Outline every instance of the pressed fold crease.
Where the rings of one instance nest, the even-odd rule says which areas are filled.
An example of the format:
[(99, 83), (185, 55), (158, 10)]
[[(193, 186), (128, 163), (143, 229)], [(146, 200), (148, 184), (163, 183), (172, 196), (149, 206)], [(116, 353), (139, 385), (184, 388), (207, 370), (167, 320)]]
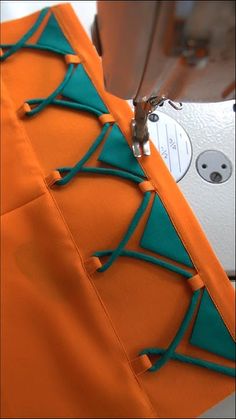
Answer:
[(21, 209), (21, 208), (30, 204), (34, 201), (37, 200), (43, 196), (45, 192), (43, 193), (42, 193), (36, 197), (35, 197), (28, 201), (23, 203), (20, 205), (9, 210), (6, 210), (8, 211), (2, 213), (1, 216), (4, 216), (9, 214), (13, 212), (19, 210), (17, 209)]

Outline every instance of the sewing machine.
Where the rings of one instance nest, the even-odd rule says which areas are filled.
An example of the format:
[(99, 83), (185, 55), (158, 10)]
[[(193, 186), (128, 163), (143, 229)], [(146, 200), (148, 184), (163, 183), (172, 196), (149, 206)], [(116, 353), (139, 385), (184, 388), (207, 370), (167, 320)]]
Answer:
[(166, 102), (176, 110), (182, 110), (182, 104), (178, 104), (173, 101), (179, 100), (183, 102), (213, 102), (232, 98), (235, 90), (234, 73), (234, 57), (235, 53), (234, 36), (235, 23), (234, 18), (234, 11), (235, 3), (231, 1), (135, 1), (118, 1), (97, 1), (97, 14), (93, 28), (93, 40), (102, 59), (105, 87), (111, 93), (124, 99), (133, 99), (135, 116), (131, 123), (133, 134), (133, 150), (136, 157), (150, 154), (149, 137), (147, 122), (148, 116), (156, 109)]

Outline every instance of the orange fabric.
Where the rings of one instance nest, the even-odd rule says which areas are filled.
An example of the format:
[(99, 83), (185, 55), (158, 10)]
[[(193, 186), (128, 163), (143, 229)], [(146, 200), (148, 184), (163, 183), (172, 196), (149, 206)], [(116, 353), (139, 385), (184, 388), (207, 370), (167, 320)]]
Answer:
[(81, 62), (81, 59), (76, 55), (69, 54), (65, 55), (65, 62), (68, 64), (77, 64)]
[(85, 267), (88, 273), (91, 275), (98, 269), (102, 266), (101, 262), (99, 258), (94, 256), (85, 261)]
[(26, 113), (31, 111), (31, 108), (29, 104), (27, 103), (23, 103), (23, 105), (19, 108), (17, 112), (18, 112), (18, 116), (21, 118), (25, 117), (25, 115)]
[(115, 121), (114, 117), (110, 114), (102, 114), (102, 115), (98, 117), (98, 118), (102, 125), (104, 125), (104, 124), (109, 122), (113, 122)]
[[(175, 334), (187, 309), (192, 293), (190, 286), (179, 275), (143, 261), (120, 257), (107, 272), (94, 272), (92, 278), (86, 268), (86, 263), (95, 251), (113, 248), (120, 241), (143, 197), (143, 191), (128, 181), (110, 176), (80, 174), (64, 187), (51, 187), (56, 168), (64, 166), (72, 167), (86, 152), (101, 130), (100, 120), (89, 114), (50, 105), (35, 117), (20, 119), (17, 110), (27, 99), (46, 97), (60, 84), (67, 69), (64, 57), (28, 49), (17, 52), (2, 64), (3, 89), (2, 94), (4, 131), (2, 137), (2, 227), (4, 250), (2, 267), (4, 302), (3, 306), (2, 381), (2, 417), (40, 417), (169, 417), (196, 417), (231, 393), (234, 388), (234, 380), (229, 377), (187, 364), (171, 361), (157, 373), (146, 372), (139, 375), (132, 364), (142, 349), (156, 346), (157, 338), (160, 346), (166, 348)], [(195, 268), (219, 310), (230, 333), (234, 336), (234, 291), (193, 213), (155, 148), (151, 145), (151, 156), (141, 158), (142, 167), (164, 204), (193, 261)], [(105, 92), (102, 79), (101, 62), (71, 7), (65, 3), (51, 8), (66, 37), (79, 57), (99, 93), (130, 144), (131, 140), (130, 122), (132, 113), (126, 102)], [(2, 43), (15, 43), (34, 22), (38, 13), (25, 18), (2, 24)], [(177, 350), (182, 353), (233, 367), (233, 362), (189, 345), (190, 329)], [(151, 208), (151, 201), (127, 247), (136, 251)], [(89, 160), (88, 165), (101, 167), (97, 159), (101, 146)], [(34, 38), (42, 32), (40, 28)]]
[(140, 190), (145, 193), (145, 192), (149, 191), (153, 191), (154, 189), (154, 187), (150, 181), (144, 181), (140, 183), (139, 186)]
[(204, 283), (201, 278), (198, 274), (194, 276), (188, 280), (188, 283), (193, 291), (195, 291), (199, 289), (204, 287)]
[(59, 171), (56, 170), (52, 171), (47, 177), (46, 175), (45, 181), (47, 186), (52, 187), (55, 183), (57, 181), (61, 179), (61, 175), (60, 175)]
[(149, 358), (146, 354), (144, 354), (132, 360), (132, 367), (136, 374), (138, 375), (142, 374), (148, 370), (150, 367), (151, 369), (152, 364)]

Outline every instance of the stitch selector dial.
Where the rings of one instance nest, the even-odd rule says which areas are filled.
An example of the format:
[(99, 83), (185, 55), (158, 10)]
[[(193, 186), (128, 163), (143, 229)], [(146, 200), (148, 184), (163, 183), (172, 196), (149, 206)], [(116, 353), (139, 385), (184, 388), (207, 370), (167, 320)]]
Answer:
[(158, 150), (172, 175), (177, 182), (183, 178), (187, 172), (190, 166), (192, 158), (192, 148), (189, 136), (180, 124), (172, 118), (164, 113), (155, 111), (154, 113), (149, 115), (148, 122), (148, 129), (151, 140)]

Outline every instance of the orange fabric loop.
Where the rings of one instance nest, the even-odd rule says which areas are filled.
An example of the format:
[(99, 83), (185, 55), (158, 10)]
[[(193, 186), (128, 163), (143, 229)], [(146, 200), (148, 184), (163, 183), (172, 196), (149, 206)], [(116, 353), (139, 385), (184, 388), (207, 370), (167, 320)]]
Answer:
[(91, 275), (101, 267), (102, 265), (99, 258), (95, 256), (93, 256), (91, 257), (85, 261), (85, 265), (86, 271), (87, 271), (89, 275)]
[(152, 364), (148, 356), (149, 355), (143, 354), (136, 358), (131, 361), (132, 367), (136, 375), (139, 375), (145, 372), (150, 368), (152, 367)]
[(71, 54), (66, 54), (65, 57), (66, 64), (77, 64), (81, 63), (81, 58), (80, 60), (79, 56)]
[(25, 116), (25, 114), (31, 111), (31, 107), (30, 106), (26, 101), (18, 110), (17, 112), (19, 117), (21, 118)]
[(102, 125), (104, 125), (106, 123), (111, 122), (115, 122), (115, 121), (114, 117), (110, 114), (102, 114), (102, 115), (98, 117), (98, 118)]
[(0, 56), (3, 56), (3, 51), (1, 47), (0, 50)]
[(57, 181), (61, 179), (61, 173), (60, 175), (59, 171), (56, 170), (52, 171), (45, 179), (45, 183), (46, 181), (47, 186), (52, 187), (55, 183)]
[(145, 192), (155, 190), (155, 189), (151, 182), (149, 181), (144, 181), (140, 183), (139, 182), (139, 187), (142, 192), (145, 193)]
[(204, 287), (205, 285), (199, 274), (196, 274), (196, 275), (192, 277), (189, 280), (188, 278), (188, 282), (193, 291), (195, 291), (199, 289)]

